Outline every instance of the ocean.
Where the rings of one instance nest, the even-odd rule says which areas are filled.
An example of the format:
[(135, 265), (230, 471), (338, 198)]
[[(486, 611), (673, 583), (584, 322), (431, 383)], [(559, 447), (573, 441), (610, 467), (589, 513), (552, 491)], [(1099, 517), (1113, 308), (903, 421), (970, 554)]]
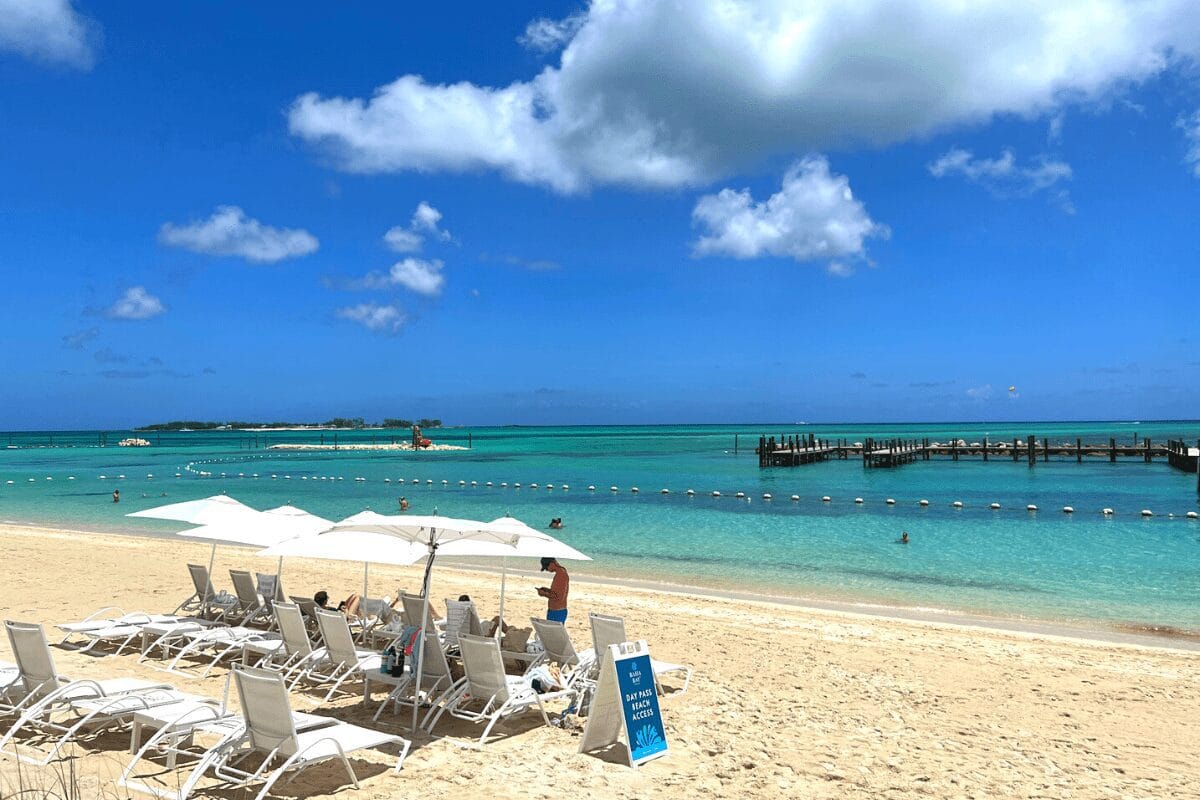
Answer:
[[(334, 520), (367, 508), (396, 514), (400, 495), (409, 498), (413, 512), (482, 519), (511, 514), (538, 528), (561, 516), (565, 527), (556, 534), (595, 559), (572, 572), (808, 599), (878, 604), (1006, 618), (1139, 628), (1151, 626), (1200, 629), (1200, 522), (1185, 515), (1200, 508), (1196, 477), (1157, 461), (1092, 459), (1027, 462), (935, 459), (892, 469), (865, 469), (857, 458), (792, 468), (760, 469), (754, 450), (759, 435), (812, 434), (820, 438), (915, 438), (1008, 441), (1033, 435), (1039, 440), (1101, 442), (1200, 438), (1200, 422), (1133, 422), (862, 425), (785, 425), (457, 428), (428, 431), (435, 443), (467, 446), (470, 450), (430, 452), (362, 451), (295, 452), (266, 450), (269, 444), (318, 442), (323, 434), (314, 431), (257, 433), (238, 431), (133, 434), (97, 431), (0, 433), (0, 520), (81, 530), (169, 534), (179, 527), (174, 523), (129, 519), (123, 515), (152, 505), (225, 493), (260, 509), (290, 503)], [(404, 441), (407, 430), (336, 431), (339, 444)], [(134, 434), (151, 440), (150, 448), (116, 447), (117, 440)], [(120, 488), (122, 503), (111, 503), (113, 489)], [(907, 530), (910, 544), (896, 542)]]

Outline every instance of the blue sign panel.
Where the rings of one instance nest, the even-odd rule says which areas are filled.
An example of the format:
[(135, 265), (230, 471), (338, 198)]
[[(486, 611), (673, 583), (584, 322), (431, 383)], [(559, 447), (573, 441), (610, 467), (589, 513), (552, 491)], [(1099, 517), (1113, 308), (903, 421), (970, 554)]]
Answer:
[(663, 753), (667, 750), (665, 730), (660, 712), (654, 678), (649, 655), (641, 655), (630, 658), (616, 659), (615, 664), (626, 730), (628, 736), (632, 763), (636, 764)]

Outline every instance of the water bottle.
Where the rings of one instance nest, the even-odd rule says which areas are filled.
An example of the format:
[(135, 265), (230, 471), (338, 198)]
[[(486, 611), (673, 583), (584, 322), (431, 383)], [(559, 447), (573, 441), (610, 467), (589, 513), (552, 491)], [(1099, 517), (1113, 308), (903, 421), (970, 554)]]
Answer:
[(392, 667), (394, 660), (394, 648), (390, 645), (384, 650), (381, 662), (381, 674), (388, 675), (392, 675)]

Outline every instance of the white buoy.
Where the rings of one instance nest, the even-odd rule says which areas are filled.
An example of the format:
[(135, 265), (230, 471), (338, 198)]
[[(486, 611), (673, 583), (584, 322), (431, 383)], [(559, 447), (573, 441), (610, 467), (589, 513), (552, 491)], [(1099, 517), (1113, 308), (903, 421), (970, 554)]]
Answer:
[(885, 499), (885, 504), (890, 505), (895, 505), (896, 503), (895, 499), (890, 497)]
[(711, 492), (711, 496), (716, 497), (720, 497), (721, 495), (720, 491), (715, 490)]
[(1101, 510), (1102, 515), (1107, 516), (1111, 516), (1114, 514), (1114, 510), (1107, 507)]
[(459, 480), (458, 485), (461, 486), (465, 486), (466, 484), (467, 483), (463, 480)]
[(419, 479), (414, 479), (410, 482), (414, 485), (416, 485), (420, 483)]
[(563, 484), (560, 488), (564, 491), (568, 491), (570, 488), (568, 484)]
[(1144, 509), (1140, 512), (1142, 517), (1150, 517), (1154, 516), (1153, 512), (1149, 509)]
[(355, 478), (356, 483), (357, 482), (365, 482), (367, 478), (360, 476)]
[(763, 500), (772, 500), (773, 498), (771, 494), (769, 493), (765, 493), (761, 496)]
[(735, 495), (736, 498), (743, 498), (745, 497), (745, 493), (741, 491), (737, 491)]
[(588, 491), (595, 491), (596, 489), (597, 488), (593, 485), (589, 485), (587, 488)]
[(517, 482), (514, 482), (513, 485), (514, 488), (521, 488), (521, 483)]
[(477, 481), (473, 480), (470, 483), (471, 486), (474, 487), (478, 485)]
[(670, 494), (670, 490), (666, 488), (664, 488), (660, 490), (660, 494), (661, 494), (665, 495)]
[(1062, 510), (1063, 512), (1069, 514), (1074, 513), (1074, 509), (1073, 507), (1068, 505), (1069, 506), (1064, 506)]
[(860, 505), (864, 503), (864, 499), (861, 497), (855, 497), (854, 499), (854, 503), (856, 504), (860, 504)]
[(493, 486), (493, 482), (491, 481), (487, 481), (485, 485), (488, 487), (492, 487)]
[(539, 488), (539, 484), (535, 483), (533, 483), (529, 484), (530, 488), (535, 489)]
[(336, 480), (340, 481), (344, 480), (344, 476), (338, 476), (337, 475)]
[(444, 479), (441, 481), (442, 485), (448, 485), (448, 483), (449, 483), (447, 479)]
[(1034, 504), (1027, 504), (1026, 509), (1027, 511), (1032, 512), (1036, 512), (1039, 508)]
[(389, 484), (391, 483), (391, 478), (385, 477), (384, 479), (384, 483)]
[(798, 501), (800, 500), (800, 496), (794, 494), (789, 498), (793, 501)]
[(545, 488), (548, 490), (554, 490), (555, 486), (552, 484), (547, 484)]
[(76, 479), (75, 476), (68, 476), (68, 480), (74, 480)]
[(272, 474), (270, 478), (274, 480), (278, 478), (277, 474)]
[(153, 473), (148, 473), (146, 476), (147, 479), (153, 479), (154, 476)]
[(99, 477), (100, 480), (104, 480), (108, 477), (107, 476), (102, 474)]
[(615, 492), (620, 491), (618, 487), (614, 485), (615, 486), (610, 486), (610, 492)]
[(35, 482), (36, 479), (31, 477), (26, 480), (29, 482)]
[(824, 496), (821, 498), (823, 503), (824, 502), (831, 502), (831, 497), (829, 496)]
[(930, 504), (928, 500), (926, 499), (922, 499), (918, 501), (920, 506), (926, 507)]
[(507, 482), (503, 482), (499, 485), (503, 488), (507, 488), (508, 487), (508, 483)]
[[(117, 475), (118, 479), (125, 479), (126, 476), (123, 474)], [(225, 474), (223, 473), (222, 473), (223, 475)]]
[(632, 487), (631, 488), (631, 493), (637, 494), (641, 490), (636, 486)]
[(1195, 511), (1190, 511), (1185, 514), (1188, 519), (1195, 519), (1200, 518), (1200, 514)]
[(685, 493), (689, 496), (693, 496), (695, 495), (695, 491), (693, 489), (689, 488), (690, 489), (687, 489)]
[(8, 485), (12, 485), (16, 482), (12, 480), (7, 480), (6, 483)]
[(996, 502), (994, 502), (990, 504), (990, 508), (993, 510), (997, 510), (1001, 508), (1001, 507), (1000, 503)]
[(284, 479), (286, 480), (290, 480), (291, 478), (291, 476), (285, 474)]

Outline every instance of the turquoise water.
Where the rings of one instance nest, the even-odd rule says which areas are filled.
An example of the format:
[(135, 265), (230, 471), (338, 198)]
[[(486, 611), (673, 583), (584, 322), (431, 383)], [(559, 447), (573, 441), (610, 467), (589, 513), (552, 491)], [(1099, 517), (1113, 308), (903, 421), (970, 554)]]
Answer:
[[(939, 441), (1026, 438), (1097, 442), (1200, 437), (1200, 422), (1125, 423), (589, 427), (472, 429), (467, 452), (290, 452), (265, 450), (265, 443), (317, 443), (316, 432), (282, 432), (257, 435), (238, 432), (150, 434), (151, 448), (113, 447), (127, 432), (108, 434), (105, 448), (96, 432), (0, 433), (0, 490), (0, 519), (82, 529), (169, 533), (174, 524), (126, 519), (123, 514), (153, 505), (225, 492), (260, 509), (289, 502), (326, 517), (339, 518), (368, 507), (391, 514), (403, 493), (416, 512), (485, 519), (509, 513), (539, 527), (555, 515), (565, 519), (562, 538), (596, 558), (575, 572), (657, 579), (702, 586), (1040, 619), (1200, 628), (1200, 521), (1185, 519), (1186, 512), (1200, 510), (1195, 478), (1158, 462), (1055, 459), (1033, 467), (1005, 459), (920, 462), (892, 470), (870, 470), (854, 459), (788, 469), (760, 470), (753, 450), (758, 436), (803, 433), (834, 438), (928, 437)], [(404, 440), (404, 430), (337, 432), (339, 443)], [(467, 445), (467, 429), (433, 431), (438, 443)], [(902, 529), (911, 533), (909, 546), (895, 543)], [(124, 500), (115, 506), (109, 496), (119, 486)], [(1105, 506), (1117, 511), (1110, 519), (1098, 513)]]

